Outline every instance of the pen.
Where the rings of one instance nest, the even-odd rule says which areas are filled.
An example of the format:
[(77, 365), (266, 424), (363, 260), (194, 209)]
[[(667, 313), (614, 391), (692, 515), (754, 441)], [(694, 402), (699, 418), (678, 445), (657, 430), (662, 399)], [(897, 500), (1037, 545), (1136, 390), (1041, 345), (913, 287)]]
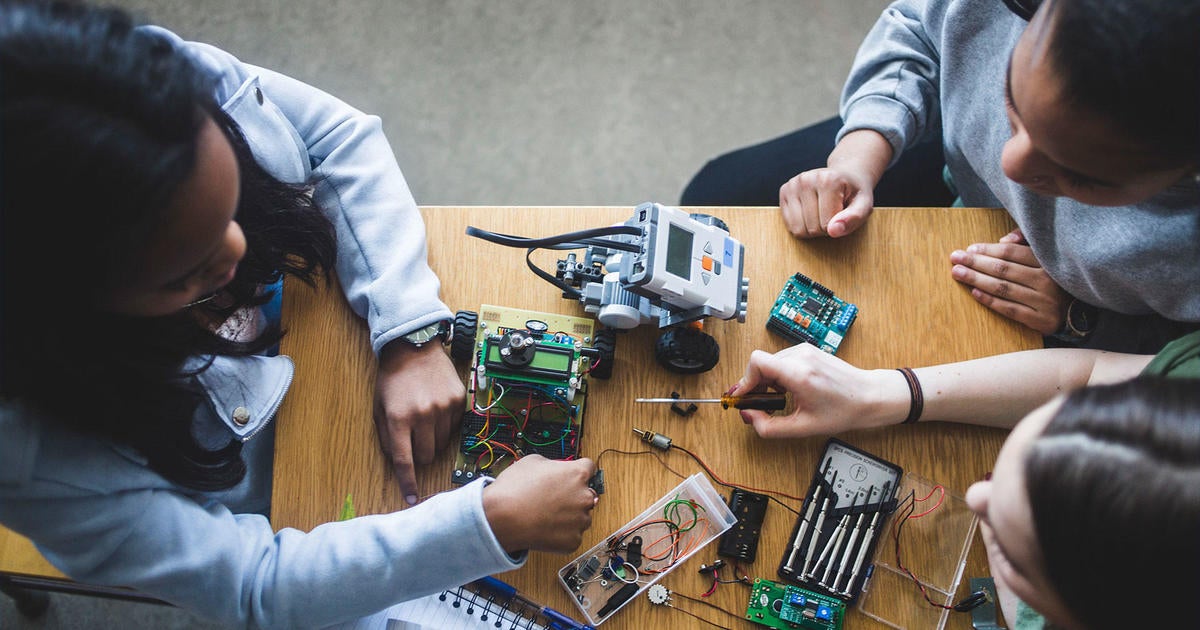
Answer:
[(508, 599), (514, 599), (533, 609), (550, 621), (550, 627), (565, 630), (595, 630), (593, 626), (579, 623), (567, 616), (547, 606), (543, 606), (518, 593), (516, 588), (498, 579), (488, 576), (477, 580), (471, 583), (483, 590), (489, 591)]

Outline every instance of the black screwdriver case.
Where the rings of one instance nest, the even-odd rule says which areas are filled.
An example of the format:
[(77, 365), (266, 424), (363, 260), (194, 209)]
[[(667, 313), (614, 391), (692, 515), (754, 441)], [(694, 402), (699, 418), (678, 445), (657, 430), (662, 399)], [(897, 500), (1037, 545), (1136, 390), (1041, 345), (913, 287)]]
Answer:
[[(862, 451), (840, 440), (830, 438), (819, 460), (803, 504), (780, 561), (777, 574), (784, 580), (810, 590), (829, 595), (850, 603), (856, 600), (871, 572), (876, 546), (897, 506), (896, 497), (904, 472), (899, 466)], [(823, 550), (826, 558), (820, 561)]]

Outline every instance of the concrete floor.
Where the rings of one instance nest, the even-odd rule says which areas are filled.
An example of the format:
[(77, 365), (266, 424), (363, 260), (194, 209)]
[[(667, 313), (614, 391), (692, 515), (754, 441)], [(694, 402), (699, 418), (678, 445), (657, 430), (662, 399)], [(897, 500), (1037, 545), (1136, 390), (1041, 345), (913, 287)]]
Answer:
[[(319, 87), (384, 120), (385, 129), (418, 203), (429, 205), (630, 205), (649, 200), (675, 203), (688, 179), (710, 158), (725, 151), (774, 137), (836, 113), (838, 95), (858, 44), (887, 3), (883, 0), (412, 0), (116, 0), (149, 21), (228, 50), (245, 61), (274, 69)], [(169, 608), (54, 595), (51, 611), (39, 623), (20, 619), (9, 600), (0, 595), (0, 628), (207, 628), (198, 618)]]

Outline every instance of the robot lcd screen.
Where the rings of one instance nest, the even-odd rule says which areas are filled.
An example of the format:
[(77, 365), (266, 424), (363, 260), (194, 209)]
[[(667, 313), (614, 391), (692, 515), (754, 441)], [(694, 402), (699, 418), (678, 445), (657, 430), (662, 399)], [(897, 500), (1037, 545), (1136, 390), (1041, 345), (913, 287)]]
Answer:
[(686, 280), (690, 280), (692, 244), (694, 235), (672, 223), (669, 227), (666, 261), (665, 267), (667, 271)]

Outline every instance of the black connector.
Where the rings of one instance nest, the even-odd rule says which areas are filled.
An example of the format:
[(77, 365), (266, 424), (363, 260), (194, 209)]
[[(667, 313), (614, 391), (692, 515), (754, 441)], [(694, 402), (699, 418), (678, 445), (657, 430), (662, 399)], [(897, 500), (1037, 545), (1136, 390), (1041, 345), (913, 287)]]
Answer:
[(623, 586), (612, 596), (607, 600), (603, 607), (597, 611), (597, 618), (602, 618), (613, 612), (637, 593), (639, 589), (639, 584), (635, 583), (628, 583)]

